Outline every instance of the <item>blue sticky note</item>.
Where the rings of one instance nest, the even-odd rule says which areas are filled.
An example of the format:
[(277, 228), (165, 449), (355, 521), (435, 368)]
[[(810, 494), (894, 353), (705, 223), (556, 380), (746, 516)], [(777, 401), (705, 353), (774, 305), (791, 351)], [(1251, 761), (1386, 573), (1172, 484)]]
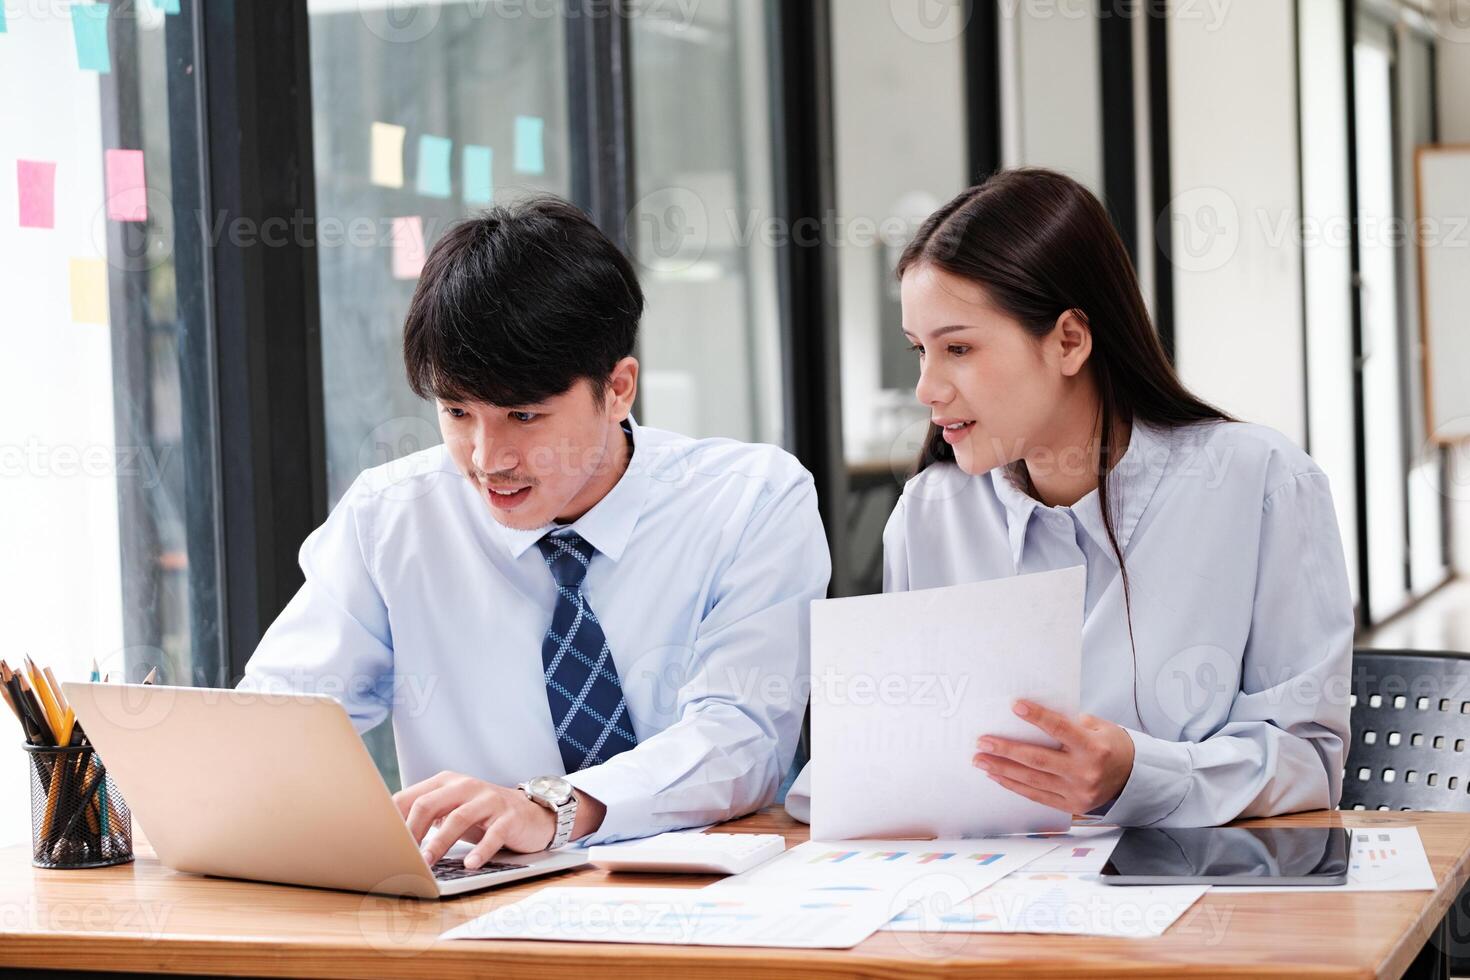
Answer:
[(544, 122), (540, 117), (516, 116), (515, 123), (514, 168), (518, 173), (541, 174), (545, 171), (543, 142)]
[(447, 199), (451, 193), (451, 175), (452, 139), (422, 134), (419, 138), (416, 189), (422, 195)]
[(3, 0), (0, 0), (0, 33), (4, 33), (8, 31), (5, 15)]
[(147, 5), (156, 10), (160, 10), (166, 14), (176, 14), (180, 13), (180, 0), (146, 0)]
[(70, 7), (78, 65), (81, 69), (96, 71), (100, 73), (110, 73), (111, 67), (107, 24), (110, 6), (102, 3), (75, 3)]
[(464, 147), (462, 160), (463, 172), (463, 198), (466, 203), (477, 204), (490, 204), (493, 198), (493, 152), (490, 147), (470, 144)]

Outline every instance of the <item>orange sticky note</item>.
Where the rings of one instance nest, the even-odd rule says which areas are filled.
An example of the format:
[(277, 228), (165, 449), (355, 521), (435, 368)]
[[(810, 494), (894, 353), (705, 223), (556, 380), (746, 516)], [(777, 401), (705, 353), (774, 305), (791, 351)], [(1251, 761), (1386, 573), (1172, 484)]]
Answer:
[(421, 216), (407, 216), (392, 218), (392, 241), (393, 251), (392, 272), (394, 279), (415, 280), (421, 272), (426, 260), (426, 253)]
[(107, 268), (104, 260), (88, 258), (71, 258), (69, 265), (71, 318), (73, 322), (106, 325), (109, 321), (107, 298)]
[(148, 217), (147, 208), (147, 199), (143, 152), (139, 150), (109, 149), (105, 151), (105, 161), (108, 217), (120, 221), (146, 221)]

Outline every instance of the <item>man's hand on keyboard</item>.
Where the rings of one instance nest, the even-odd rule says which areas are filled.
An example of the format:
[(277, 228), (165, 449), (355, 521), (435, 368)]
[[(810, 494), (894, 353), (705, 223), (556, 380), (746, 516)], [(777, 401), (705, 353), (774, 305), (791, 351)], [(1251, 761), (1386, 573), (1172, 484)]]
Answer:
[[(457, 840), (477, 842), (463, 862), (468, 869), (480, 868), (502, 848), (523, 853), (543, 850), (550, 844), (556, 829), (555, 816), (552, 811), (533, 802), (519, 789), (503, 787), (447, 770), (402, 790), (392, 797), (429, 864), (433, 866)], [(425, 837), (436, 824), (439, 829), (431, 841), (425, 843)]]

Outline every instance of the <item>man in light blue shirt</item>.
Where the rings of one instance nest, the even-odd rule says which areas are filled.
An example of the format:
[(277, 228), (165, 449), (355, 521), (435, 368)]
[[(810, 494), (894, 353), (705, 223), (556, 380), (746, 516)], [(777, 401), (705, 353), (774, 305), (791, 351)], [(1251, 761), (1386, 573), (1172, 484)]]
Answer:
[(631, 355), (644, 300), (629, 262), (582, 214), (564, 201), (540, 199), (461, 223), (436, 244), (424, 268), (406, 321), (404, 353), (411, 388), (436, 402), (444, 444), (362, 474), (299, 553), (306, 583), (266, 634), (247, 667), (242, 688), (328, 692), (342, 701), (360, 732), (391, 716), (405, 789), (394, 797), (431, 865), (459, 838), (478, 842), (464, 863), (477, 868), (502, 847), (527, 853), (575, 839), (595, 844), (738, 817), (771, 801), (790, 765), (806, 705), (808, 603), (826, 594), (830, 565), (811, 476), (790, 455), (771, 446), (689, 438), (636, 425), (631, 416), (640, 365)]

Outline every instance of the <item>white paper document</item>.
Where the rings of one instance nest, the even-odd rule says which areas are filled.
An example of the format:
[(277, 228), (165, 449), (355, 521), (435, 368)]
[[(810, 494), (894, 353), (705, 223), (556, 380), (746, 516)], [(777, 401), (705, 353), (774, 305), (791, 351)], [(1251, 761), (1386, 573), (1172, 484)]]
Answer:
[(1025, 866), (1027, 872), (1049, 872), (1073, 874), (1095, 874), (1100, 872), (1118, 841), (1122, 831), (1115, 827), (1088, 827), (1074, 826), (1069, 832), (1037, 834), (1033, 838), (1056, 845), (1053, 850)]
[(826, 840), (861, 838), (968, 837), (1069, 829), (1072, 815), (1026, 799), (1000, 786), (972, 764), (978, 738), (986, 733), (1055, 747), (1055, 742), (1012, 712), (1013, 701), (1023, 697), (1070, 716), (1079, 712), (1081, 641), (1086, 569), (1080, 566), (950, 587), (812, 602), (811, 632), (812, 838)]
[(1350, 891), (1404, 891), (1435, 890), (1436, 883), (1417, 829), (1412, 827), (1353, 828), (1347, 884), (1337, 886), (1217, 886), (1215, 890), (1224, 893), (1339, 892)]
[(851, 948), (876, 931), (893, 913), (887, 896), (862, 894), (794, 895), (767, 889), (725, 889), (716, 894), (704, 889), (632, 887), (621, 888), (549, 887), (521, 901), (501, 907), (444, 933), (442, 939), (513, 939), (694, 945), (806, 948)]
[(771, 889), (787, 895), (880, 897), (886, 904), (889, 919), (917, 903), (926, 908), (950, 908), (1016, 870), (1044, 857), (1055, 845), (1045, 840), (1018, 838), (906, 841), (809, 841), (756, 868), (706, 887), (713, 895), (727, 889)]
[(915, 904), (884, 927), (896, 931), (1018, 933), (1040, 933), (1145, 938), (1160, 936), (1209, 890), (1209, 886), (1111, 886), (1102, 883), (1093, 875), (1035, 871), (1028, 867), (951, 906)]

